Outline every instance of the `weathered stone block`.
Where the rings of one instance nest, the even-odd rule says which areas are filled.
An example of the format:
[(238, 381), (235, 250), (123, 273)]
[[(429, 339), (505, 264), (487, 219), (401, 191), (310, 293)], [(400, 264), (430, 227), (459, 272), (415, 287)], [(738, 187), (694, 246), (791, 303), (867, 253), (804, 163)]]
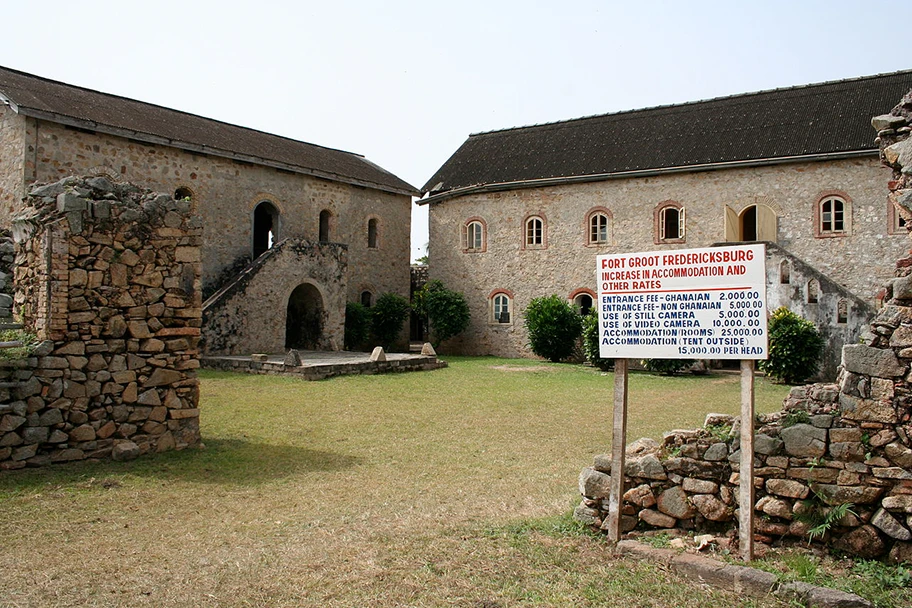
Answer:
[(806, 485), (799, 482), (785, 479), (768, 479), (764, 485), (768, 493), (780, 496), (798, 499), (803, 499), (807, 497), (809, 493), (809, 489)]
[(683, 489), (687, 492), (695, 494), (714, 494), (718, 491), (719, 487), (717, 483), (711, 481), (691, 478), (684, 478), (682, 485)]
[(815, 493), (828, 505), (833, 506), (848, 503), (859, 505), (873, 504), (883, 493), (884, 489), (879, 487), (861, 486), (841, 486), (829, 484), (819, 484), (814, 487)]
[(836, 536), (833, 540), (833, 546), (838, 550), (867, 559), (872, 559), (880, 556), (886, 551), (886, 547), (876, 530), (872, 525), (864, 525), (843, 535)]
[(673, 517), (664, 513), (659, 512), (652, 509), (642, 509), (638, 514), (639, 519), (652, 526), (660, 528), (674, 528), (677, 524), (677, 520)]
[(610, 476), (592, 468), (584, 468), (580, 475), (578, 484), (580, 494), (588, 498), (596, 499), (609, 498), (610, 494), (610, 486), (611, 480)]
[(155, 370), (144, 384), (145, 387), (151, 387), (169, 385), (173, 384), (181, 380), (184, 376), (179, 372), (163, 368), (159, 368)]
[(785, 450), (790, 456), (811, 458), (823, 456), (826, 452), (826, 444), (827, 434), (826, 430), (817, 428), (808, 424), (795, 424), (797, 425), (781, 429), (780, 436), (784, 443)]
[(840, 394), (840, 408), (845, 419), (861, 422), (877, 422), (885, 424), (895, 424), (898, 420), (898, 416), (892, 403), (867, 399), (858, 398), (843, 394)]
[(661, 492), (657, 498), (657, 507), (659, 511), (677, 519), (690, 519), (696, 515), (696, 511), (693, 506), (689, 501), (686, 492), (678, 485)]
[(623, 500), (624, 502), (632, 504), (642, 508), (650, 508), (656, 504), (656, 500), (653, 492), (651, 488), (648, 484), (643, 484), (630, 489), (624, 493)]
[(122, 442), (119, 442), (114, 445), (111, 455), (113, 460), (118, 461), (126, 461), (135, 459), (141, 454), (140, 449), (138, 445), (131, 441), (126, 441)]
[(731, 519), (733, 515), (733, 509), (722, 501), (713, 495), (707, 494), (698, 494), (690, 497), (690, 500), (702, 516), (711, 521), (727, 521)]
[(628, 459), (625, 463), (625, 474), (631, 477), (635, 477), (658, 480), (663, 480), (667, 478), (665, 471), (662, 464), (654, 454), (647, 454), (640, 457)]
[(755, 434), (754, 443), (754, 453), (770, 456), (768, 455), (774, 455), (780, 452), (784, 444), (783, 440), (761, 433)]
[(892, 350), (875, 348), (861, 344), (851, 344), (843, 347), (842, 365), (846, 371), (854, 373), (883, 378), (891, 378), (901, 376), (907, 371), (907, 366), (902, 364), (896, 357)]
[(903, 541), (907, 541), (912, 540), (912, 534), (905, 526), (886, 510), (881, 507), (873, 516), (870, 523), (892, 538)]
[(755, 505), (755, 510), (762, 512), (768, 515), (788, 520), (793, 519), (792, 504), (787, 501), (771, 496), (763, 496)]

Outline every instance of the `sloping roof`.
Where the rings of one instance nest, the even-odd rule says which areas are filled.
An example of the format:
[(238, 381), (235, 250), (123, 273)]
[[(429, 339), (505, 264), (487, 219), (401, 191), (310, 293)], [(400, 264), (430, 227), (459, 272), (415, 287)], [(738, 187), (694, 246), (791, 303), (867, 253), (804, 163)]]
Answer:
[(888, 74), (758, 92), (708, 100), (601, 115), (527, 127), (472, 134), (425, 185), (421, 191), (444, 199), (449, 191), (496, 184), (512, 184), (557, 178), (601, 179), (638, 171), (679, 169), (696, 170), (724, 164), (806, 158), (823, 155), (847, 155), (877, 152), (870, 118), (888, 112), (912, 86), (912, 70)]
[(79, 87), (0, 67), (0, 99), (6, 98), (16, 111), (27, 116), (178, 148), (241, 160), (401, 194), (416, 194), (414, 187), (359, 155), (295, 140), (139, 101)]

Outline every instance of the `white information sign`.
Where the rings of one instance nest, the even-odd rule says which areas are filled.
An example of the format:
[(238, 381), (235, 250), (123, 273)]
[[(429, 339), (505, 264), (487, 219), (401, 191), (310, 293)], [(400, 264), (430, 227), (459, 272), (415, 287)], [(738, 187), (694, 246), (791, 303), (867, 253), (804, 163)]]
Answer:
[(748, 245), (597, 256), (598, 306), (600, 325), (600, 356), (604, 358), (722, 359), (756, 360), (768, 358), (765, 256), (765, 244)]

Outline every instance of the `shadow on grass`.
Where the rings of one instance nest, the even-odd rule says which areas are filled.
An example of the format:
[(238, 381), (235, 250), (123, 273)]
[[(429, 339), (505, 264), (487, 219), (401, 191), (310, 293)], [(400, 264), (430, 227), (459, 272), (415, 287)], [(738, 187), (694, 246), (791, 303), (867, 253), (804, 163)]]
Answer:
[(67, 487), (88, 488), (95, 482), (102, 488), (108, 483), (118, 484), (118, 478), (133, 477), (155, 482), (174, 481), (220, 485), (256, 485), (308, 473), (341, 471), (358, 465), (362, 459), (353, 456), (292, 446), (266, 444), (237, 439), (209, 439), (204, 441), (206, 448), (145, 455), (131, 462), (100, 461), (96, 462), (80, 462), (0, 473), (0, 496), (7, 493), (13, 494), (51, 485), (62, 489)]

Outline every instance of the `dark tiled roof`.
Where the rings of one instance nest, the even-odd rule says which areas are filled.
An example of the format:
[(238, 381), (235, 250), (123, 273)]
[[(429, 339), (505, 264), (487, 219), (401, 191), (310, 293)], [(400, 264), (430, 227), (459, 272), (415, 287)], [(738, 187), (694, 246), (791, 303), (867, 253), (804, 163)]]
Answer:
[(912, 70), (875, 76), (759, 92), (710, 100), (581, 118), (573, 120), (470, 135), (468, 139), (422, 188), (433, 195), (459, 188), (543, 179), (613, 174), (636, 171), (864, 151), (876, 151), (870, 118), (888, 112), (912, 86)]
[(100, 131), (111, 132), (191, 150), (208, 152), (214, 155), (231, 157), (393, 192), (407, 194), (415, 193), (414, 187), (359, 155), (286, 138), (130, 99), (78, 87), (5, 68), (0, 67), (0, 95), (5, 96), (24, 114)]

